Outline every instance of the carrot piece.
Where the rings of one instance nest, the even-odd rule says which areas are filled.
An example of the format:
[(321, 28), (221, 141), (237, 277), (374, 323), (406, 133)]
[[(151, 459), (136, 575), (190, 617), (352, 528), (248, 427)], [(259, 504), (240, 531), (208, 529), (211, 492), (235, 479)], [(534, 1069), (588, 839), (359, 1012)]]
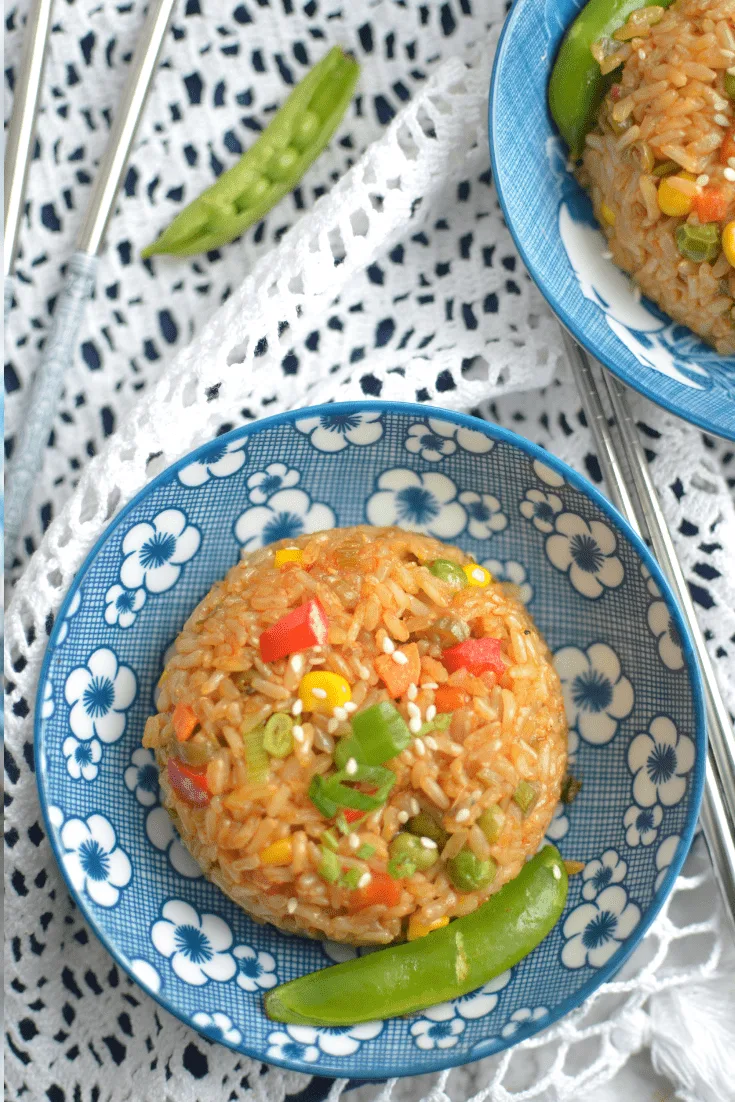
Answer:
[(421, 670), (421, 662), (418, 648), (415, 643), (411, 643), (394, 652), (403, 654), (408, 661), (400, 665), (391, 654), (380, 655), (374, 662), (376, 671), (384, 683), (390, 696), (395, 699), (406, 693), (411, 683), (418, 684)]
[(727, 166), (731, 158), (735, 158), (735, 128), (731, 128), (728, 132), (720, 149), (720, 163)]
[(176, 737), (178, 741), (182, 742), (188, 740), (194, 732), (199, 722), (195, 713), (189, 705), (182, 703), (178, 703), (174, 709), (172, 720)]
[(434, 701), (436, 708), (439, 713), (452, 713), (466, 706), (469, 702), (469, 695), (460, 689), (450, 685), (442, 685), (435, 692)]
[(382, 904), (389, 907), (397, 905), (401, 898), (402, 890), (399, 882), (395, 880), (386, 873), (378, 872), (372, 872), (370, 882), (363, 888), (354, 890), (350, 898), (350, 909), (355, 912), (377, 904)]
[(729, 203), (724, 193), (718, 187), (709, 187), (702, 190), (699, 195), (694, 198), (693, 208), (702, 224), (724, 221), (727, 215)]

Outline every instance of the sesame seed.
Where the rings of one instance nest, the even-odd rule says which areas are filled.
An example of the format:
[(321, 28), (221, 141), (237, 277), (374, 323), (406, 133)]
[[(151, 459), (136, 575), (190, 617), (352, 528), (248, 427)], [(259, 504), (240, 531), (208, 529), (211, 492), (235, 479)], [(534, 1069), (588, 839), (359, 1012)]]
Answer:
[(714, 122), (718, 125), (724, 127), (729, 126), (730, 122), (727, 116), (721, 113), (717, 113), (714, 117)]
[(318, 699), (322, 700), (327, 698), (327, 692), (323, 688), (316, 687), (311, 690), (314, 696)]
[(311, 659), (311, 666), (317, 666), (325, 664), (326, 659), (323, 657), (315, 657)]
[(425, 744), (430, 750), (435, 751), (438, 749), (438, 745), (435, 739), (431, 736), (426, 736), (424, 740)]
[(463, 752), (463, 748), (458, 744), (451, 742), (448, 746), (448, 750), (452, 755), (457, 756)]
[(396, 650), (392, 653), (392, 658), (396, 664), (400, 665), (404, 665), (408, 664), (409, 659), (403, 652)]
[(300, 743), (304, 741), (304, 731), (302, 726), (295, 725), (292, 730), (292, 734), (295, 740)]
[(287, 910), (289, 914), (294, 914), (297, 909), (298, 905), (297, 900), (292, 898), (288, 902), (287, 906)]
[(735, 169), (728, 166), (723, 171), (725, 178), (730, 182), (735, 182)]
[(432, 839), (425, 836), (422, 836), (420, 840), (422, 846), (427, 849), (437, 849), (438, 847), (436, 842)]
[(371, 881), (372, 877), (370, 872), (365, 872), (358, 882), (357, 887), (361, 889), (367, 887)]
[(412, 682), (409, 686), (407, 692), (407, 696), (409, 701), (415, 701), (418, 694), (418, 690), (416, 684)]
[(368, 680), (370, 678), (371, 672), (365, 665), (360, 663), (356, 663), (356, 667), (359, 677), (364, 680)]
[(290, 662), (292, 669), (295, 673), (299, 673), (303, 670), (304, 664), (304, 660), (302, 654), (295, 654), (290, 657)]
[(436, 718), (437, 711), (436, 705), (432, 704), (427, 707), (426, 712), (426, 721), (432, 721)]
[(348, 844), (351, 849), (356, 850), (360, 847), (361, 843), (360, 836), (355, 833), (348, 835)]
[(696, 180), (696, 184), (701, 187), (704, 187), (708, 185), (710, 181), (709, 175), (705, 174), (699, 176)]
[(383, 641), (382, 648), (383, 652), (387, 654), (392, 654), (395, 650), (395, 645), (390, 638), (386, 636)]
[(420, 716), (415, 716), (410, 719), (408, 724), (410, 732), (416, 735), (420, 731), (422, 724)]
[(357, 706), (354, 702), (350, 701), (344, 704), (343, 707), (345, 713), (351, 713), (357, 710)]
[(345, 766), (345, 772), (350, 776), (355, 775), (358, 769), (358, 765), (355, 758), (349, 758)]
[(407, 812), (403, 811), (400, 811), (397, 816), (397, 821), (401, 824), (405, 824), (408, 820), (409, 816)]
[(330, 718), (327, 725), (327, 729), (330, 734), (334, 734), (337, 730), (339, 726), (339, 720), (336, 718)]
[(303, 709), (303, 702), (301, 699), (297, 699), (292, 706), (291, 711), (292, 715), (296, 717), (302, 713)]
[(432, 689), (436, 689), (439, 687), (437, 683), (432, 681), (425, 681), (421, 683), (421, 688)]
[(728, 68), (727, 72), (729, 76), (730, 75), (735, 76), (735, 66)]
[(464, 822), (468, 820), (470, 816), (470, 812), (467, 808), (463, 808), (458, 811), (455, 816), (455, 820), (458, 822)]
[(346, 721), (348, 714), (346, 710), (343, 706), (335, 706), (332, 713), (333, 717), (337, 720), (342, 721)]
[(734, 168), (735, 168), (735, 156), (728, 158), (728, 166)]
[(638, 56), (641, 61), (644, 61), (646, 57), (646, 53), (643, 49), (639, 49), (638, 52)]
[(417, 800), (412, 797), (410, 802), (410, 806), (411, 814), (415, 816), (419, 814), (420, 810), (420, 806)]
[(407, 705), (407, 710), (410, 717), (421, 717), (421, 712), (419, 707), (413, 702), (409, 701)]
[(417, 753), (419, 757), (423, 757), (426, 753), (426, 749), (424, 744), (421, 738), (415, 738), (413, 745), (414, 751)]
[(553, 877), (558, 881), (561, 877), (561, 871), (558, 865), (552, 865), (552, 871)]

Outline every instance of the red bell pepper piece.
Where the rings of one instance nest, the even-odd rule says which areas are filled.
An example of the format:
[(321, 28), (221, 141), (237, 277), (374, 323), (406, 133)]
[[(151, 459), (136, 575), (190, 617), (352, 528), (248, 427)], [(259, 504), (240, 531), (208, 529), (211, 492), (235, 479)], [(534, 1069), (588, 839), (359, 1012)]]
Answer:
[(466, 668), (472, 675), (479, 675), (490, 670), (499, 675), (503, 673), (506, 667), (501, 658), (501, 640), (491, 637), (478, 638), (472, 638), (443, 651), (441, 660), (446, 669), (451, 673), (461, 668)]
[(175, 758), (169, 758), (167, 762), (167, 772), (169, 781), (175, 793), (185, 802), (193, 807), (204, 807), (210, 802), (210, 794), (207, 783), (207, 769), (191, 767)]
[(262, 634), (259, 641), (261, 658), (266, 663), (273, 662), (292, 654), (326, 642), (328, 633), (328, 621), (326, 613), (318, 600), (313, 599), (286, 614)]
[(344, 808), (342, 811), (345, 821), (349, 824), (355, 823), (365, 817), (366, 812), (351, 808)]

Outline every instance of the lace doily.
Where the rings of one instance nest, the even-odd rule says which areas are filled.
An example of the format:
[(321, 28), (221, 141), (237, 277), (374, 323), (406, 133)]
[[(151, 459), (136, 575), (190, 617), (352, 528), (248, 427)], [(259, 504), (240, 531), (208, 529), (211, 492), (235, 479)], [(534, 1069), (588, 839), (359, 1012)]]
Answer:
[[(380, 396), (470, 409), (520, 431), (599, 482), (599, 472), (576, 393), (566, 377), (556, 324), (524, 271), (501, 219), (487, 166), (486, 103), (494, 37), (506, 5), (402, 1), (344, 5), (188, 0), (175, 17), (164, 65), (156, 79), (100, 267), (96, 297), (89, 310), (12, 573), (18, 581), (6, 622), (9, 684), (6, 756), (7, 999), (9, 1097), (74, 1100), (223, 1097), (273, 1102), (309, 1089), (306, 1080), (214, 1048), (158, 1008), (118, 970), (73, 909), (44, 837), (33, 777), (32, 726), (36, 681), (48, 631), (72, 576), (110, 517), (158, 470), (218, 431), (259, 415), (335, 397)], [(6, 412), (9, 451), (73, 240), (142, 18), (143, 3), (106, 6), (79, 2), (61, 9), (51, 39), (36, 160), (32, 166), (13, 308), (7, 325)], [(667, 909), (619, 979), (559, 1026), (476, 1068), (477, 1099), (565, 1099), (606, 1080), (652, 1032), (641, 1015), (664, 990), (716, 975), (723, 947), (707, 864), (678, 883)], [(136, 261), (137, 252), (266, 122), (286, 89), (334, 41), (352, 47), (363, 64), (360, 94), (329, 150), (310, 171), (300, 188), (240, 243), (192, 261)], [(733, 450), (636, 398), (655, 476), (731, 708), (735, 712), (735, 587), (732, 580), (735, 516), (726, 480), (735, 481)], [(461, 1102), (470, 1081), (457, 1071), (426, 1083), (432, 1102)], [(7, 15), (8, 82), (19, 55), (23, 8)], [(408, 1097), (402, 1085), (361, 1088), (360, 1099)]]

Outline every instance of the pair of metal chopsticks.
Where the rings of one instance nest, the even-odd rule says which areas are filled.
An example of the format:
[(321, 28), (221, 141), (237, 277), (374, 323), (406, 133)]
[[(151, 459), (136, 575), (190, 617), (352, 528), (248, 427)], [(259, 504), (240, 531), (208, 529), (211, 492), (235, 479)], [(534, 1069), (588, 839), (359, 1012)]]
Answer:
[[(65, 285), (57, 303), (42, 362), (32, 382), (16, 444), (7, 471), (5, 521), (5, 564), (12, 564), (15, 546), (53, 423), (62, 390), (65, 371), (73, 359), (85, 305), (94, 289), (99, 253), (169, 23), (175, 0), (151, 0), (114, 122), (69, 265)], [(52, 0), (34, 0), (26, 28), (26, 35), (8, 139), (5, 169), (5, 312), (12, 301), (12, 279), (46, 49)]]
[[(628, 403), (625, 389), (619, 381), (589, 357), (567, 332), (563, 332), (568, 357), (596, 445), (600, 463), (611, 500), (637, 534), (649, 544), (677, 598), (697, 655), (705, 693), (708, 740), (705, 787), (700, 817), (725, 909), (735, 934), (735, 735), (697, 619), (684, 575), (653, 483), (648, 465)], [(603, 394), (607, 399), (612, 417), (604, 410)]]

